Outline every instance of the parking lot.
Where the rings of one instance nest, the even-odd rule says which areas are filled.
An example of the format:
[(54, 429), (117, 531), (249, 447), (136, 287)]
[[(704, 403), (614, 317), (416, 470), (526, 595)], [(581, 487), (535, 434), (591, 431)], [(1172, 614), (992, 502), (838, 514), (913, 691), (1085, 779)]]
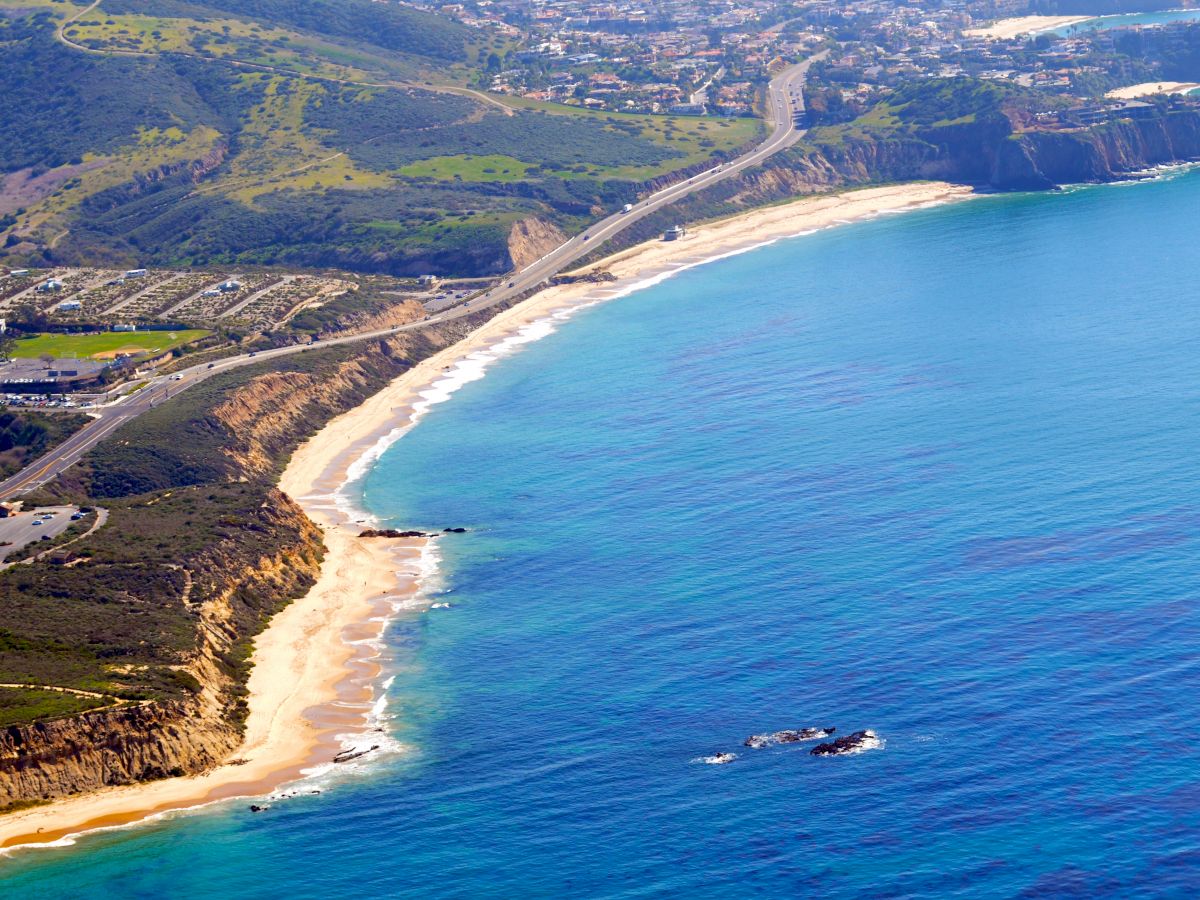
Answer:
[(17, 559), (25, 555), (21, 551), (28, 548), (31, 553), (36, 549), (28, 546), (31, 544), (40, 543), (44, 535), (52, 538), (64, 531), (72, 524), (71, 516), (77, 512), (77, 508), (71, 506), (42, 507), (31, 511), (23, 511), (16, 515), (0, 519), (0, 560)]

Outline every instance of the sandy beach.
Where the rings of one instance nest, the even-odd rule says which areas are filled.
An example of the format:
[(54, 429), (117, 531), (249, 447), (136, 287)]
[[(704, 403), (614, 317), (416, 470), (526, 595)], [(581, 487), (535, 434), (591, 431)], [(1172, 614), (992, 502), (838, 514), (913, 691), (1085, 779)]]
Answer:
[(1005, 40), (1027, 35), (1033, 35), (1061, 28), (1091, 20), (1096, 16), (1064, 15), (1057, 16), (1039, 15), (1031, 15), (1001, 20), (988, 26), (964, 31), (964, 35), (971, 37), (981, 37), (999, 40)]
[(1187, 94), (1193, 91), (1200, 90), (1200, 83), (1188, 83), (1172, 81), (1147, 82), (1116, 89), (1107, 92), (1106, 97), (1117, 99), (1133, 99), (1141, 97), (1163, 94)]
[(299, 778), (304, 770), (330, 763), (348, 733), (356, 745), (369, 746), (383, 739), (371, 729), (370, 712), (379, 686), (371, 639), (378, 637), (399, 605), (414, 601), (426, 546), (423, 540), (359, 539), (361, 528), (333, 499), (363, 455), (408, 425), (429, 403), (446, 396), (456, 387), (455, 372), (475, 371), (545, 332), (576, 309), (631, 293), (639, 286), (722, 255), (744, 251), (770, 241), (890, 213), (959, 200), (972, 196), (969, 188), (942, 183), (917, 183), (824, 195), (758, 210), (695, 229), (678, 242), (651, 241), (611, 256), (581, 271), (610, 272), (616, 281), (584, 282), (550, 288), (493, 317), (462, 341), (421, 362), (357, 408), (338, 417), (297, 450), (279, 483), (324, 531), (327, 553), (317, 585), (278, 615), (257, 641), (249, 687), (249, 715), (245, 741), (226, 764), (204, 775), (107, 790), (0, 817), (0, 847), (53, 842), (84, 831), (133, 823), (167, 811), (190, 808), (227, 798), (266, 795)]

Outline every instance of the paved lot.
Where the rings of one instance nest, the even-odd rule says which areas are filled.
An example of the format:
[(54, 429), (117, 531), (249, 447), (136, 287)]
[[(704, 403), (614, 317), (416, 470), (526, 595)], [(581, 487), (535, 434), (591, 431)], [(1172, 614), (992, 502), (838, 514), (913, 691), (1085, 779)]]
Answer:
[[(27, 555), (20, 552), (31, 544), (40, 543), (42, 535), (48, 535), (53, 538), (68, 528), (72, 523), (70, 516), (76, 512), (76, 508), (69, 506), (39, 508), (35, 511), (24, 511), (15, 516), (0, 519), (0, 560), (7, 560), (10, 556), (15, 560)], [(46, 512), (54, 513), (53, 517), (43, 518), (40, 514)], [(35, 521), (41, 521), (40, 525), (34, 525)], [(32, 553), (35, 548), (29, 548)]]

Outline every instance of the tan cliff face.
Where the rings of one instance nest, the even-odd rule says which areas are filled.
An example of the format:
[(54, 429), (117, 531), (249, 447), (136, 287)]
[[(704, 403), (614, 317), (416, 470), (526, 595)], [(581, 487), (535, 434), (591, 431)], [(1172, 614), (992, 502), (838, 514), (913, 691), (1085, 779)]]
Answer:
[(204, 771), (218, 765), (238, 743), (239, 734), (233, 723), (196, 715), (188, 704), (150, 704), (92, 713), (25, 726), (5, 728), (0, 734), (0, 807), (23, 802), (55, 799), (106, 787)]
[(427, 314), (420, 300), (406, 300), (374, 313), (352, 314), (340, 317), (335, 330), (328, 332), (329, 336), (375, 331), (416, 322)]
[(277, 599), (278, 608), (302, 593), (315, 581), (323, 550), (319, 530), (287, 496), (271, 489), (255, 527), (285, 537), (273, 552), (255, 554), (252, 547), (219, 545), (185, 563), (187, 575), (179, 601), (198, 612), (197, 649), (180, 667), (199, 687), (187, 700), (136, 702), (74, 716), (0, 729), (0, 808), (14, 804), (54, 799), (102, 788), (173, 776), (197, 774), (221, 764), (239, 744), (245, 708), (238, 671), (230, 664), (249, 618), (246, 597), (267, 596)]
[(520, 269), (536, 261), (566, 241), (567, 237), (559, 228), (536, 216), (516, 221), (510, 232), (507, 245), (513, 268)]
[(251, 379), (211, 412), (214, 423), (230, 436), (224, 451), (232, 470), (246, 477), (267, 476), (275, 470), (277, 459), (286, 454), (314, 429), (314, 423), (322, 422), (360, 402), (389, 380), (410, 367), (409, 356), (422, 341), (408, 333), (382, 341), (375, 342), (339, 365), (334, 373), (270, 372)]

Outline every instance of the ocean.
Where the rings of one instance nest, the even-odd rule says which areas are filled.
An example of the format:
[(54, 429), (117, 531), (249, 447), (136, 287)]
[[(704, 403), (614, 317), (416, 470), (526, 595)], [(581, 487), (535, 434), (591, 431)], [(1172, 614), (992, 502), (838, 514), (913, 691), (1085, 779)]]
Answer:
[(1106, 15), (1073, 25), (1051, 30), (1051, 35), (1066, 36), (1084, 31), (1107, 30), (1127, 26), (1165, 25), (1200, 20), (1200, 9), (1178, 9), (1150, 12)]
[[(1055, 194), (992, 196), (823, 231), (708, 264), (542, 329), (429, 412), (369, 469), (354, 498), (385, 524), (470, 531), (440, 539), (435, 609), (398, 618), (387, 634), (388, 728), (403, 748), (254, 815), (241, 800), (0, 860), (0, 897), (25, 898), (635, 897), (1187, 896), (1200, 881), (1200, 698), (1200, 170), (1136, 184), (1078, 188)], [(810, 743), (747, 749), (747, 735), (808, 726), (877, 732), (883, 747), (851, 756), (815, 757)], [(699, 761), (722, 750), (738, 756), (726, 766)]]

